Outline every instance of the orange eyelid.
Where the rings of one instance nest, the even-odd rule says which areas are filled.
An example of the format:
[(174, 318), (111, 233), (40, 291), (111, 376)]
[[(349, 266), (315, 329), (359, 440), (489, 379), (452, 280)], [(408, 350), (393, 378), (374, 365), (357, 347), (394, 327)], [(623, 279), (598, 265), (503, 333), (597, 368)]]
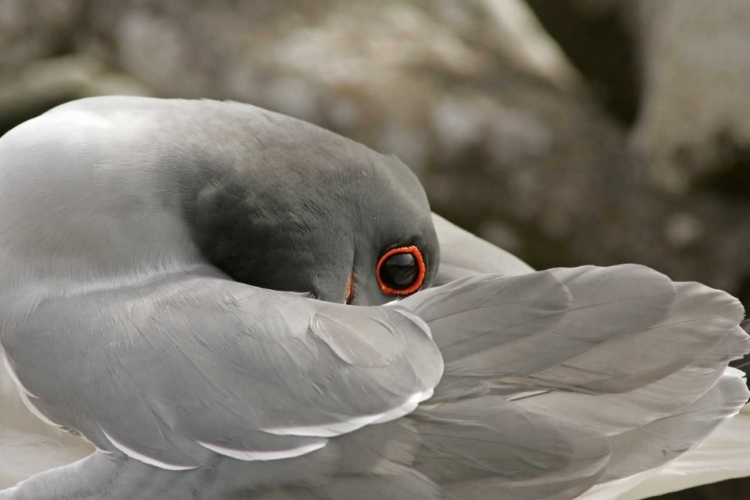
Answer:
[[(419, 290), (423, 283), (426, 275), (426, 268), (423, 257), (418, 247), (411, 245), (412, 246), (398, 247), (389, 250), (381, 256), (376, 265), (376, 274), (379, 286), (382, 291), (389, 295), (395, 295), (402, 296), (409, 295)], [(386, 285), (380, 278), (380, 269), (385, 260), (395, 254), (402, 254), (404, 253), (410, 253), (415, 257), (419, 270), (417, 278), (411, 286), (405, 289), (394, 289)]]

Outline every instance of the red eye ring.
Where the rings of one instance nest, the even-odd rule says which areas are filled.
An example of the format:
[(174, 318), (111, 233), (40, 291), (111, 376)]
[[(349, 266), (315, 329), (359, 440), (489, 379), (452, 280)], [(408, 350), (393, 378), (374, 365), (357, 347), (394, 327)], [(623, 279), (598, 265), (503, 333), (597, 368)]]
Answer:
[[(379, 259), (376, 266), (376, 275), (379, 287), (386, 294), (391, 295), (404, 296), (412, 294), (420, 289), (424, 281), (426, 274), (426, 268), (422, 254), (418, 247), (411, 245), (409, 246), (392, 248), (383, 254)], [(381, 275), (381, 270), (384, 263), (391, 257), (400, 254), (409, 254), (413, 256), (417, 265), (417, 275), (413, 282), (406, 288), (394, 288), (383, 282)]]

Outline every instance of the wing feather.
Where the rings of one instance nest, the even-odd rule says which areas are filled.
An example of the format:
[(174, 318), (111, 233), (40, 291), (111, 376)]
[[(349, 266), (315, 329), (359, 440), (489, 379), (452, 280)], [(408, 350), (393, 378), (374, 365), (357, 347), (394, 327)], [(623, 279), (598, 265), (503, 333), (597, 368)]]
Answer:
[(320, 449), (331, 437), (404, 415), (427, 397), (440, 378), (443, 363), (423, 321), (401, 308), (353, 308), (250, 287), (226, 279), (188, 275), (139, 287), (43, 301), (3, 343), (12, 369), (31, 395), (31, 402), (52, 421), (81, 433), (102, 450), (118, 452), (158, 467), (180, 471), (206, 464), (216, 453), (243, 460), (266, 460), (292, 457)]

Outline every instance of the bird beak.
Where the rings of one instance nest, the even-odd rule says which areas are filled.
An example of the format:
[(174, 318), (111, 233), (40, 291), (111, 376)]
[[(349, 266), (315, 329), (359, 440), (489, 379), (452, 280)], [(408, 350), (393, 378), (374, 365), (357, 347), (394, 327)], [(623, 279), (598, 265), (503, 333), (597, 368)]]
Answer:
[(355, 280), (354, 271), (352, 271), (348, 282), (346, 294), (344, 302), (347, 305), (352, 303), (355, 293)]

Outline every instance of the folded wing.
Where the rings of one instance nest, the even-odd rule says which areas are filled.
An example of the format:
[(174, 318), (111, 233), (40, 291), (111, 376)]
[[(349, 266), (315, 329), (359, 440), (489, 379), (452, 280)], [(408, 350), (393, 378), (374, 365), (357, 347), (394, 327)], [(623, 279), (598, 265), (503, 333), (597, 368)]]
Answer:
[(410, 411), (430, 395), (442, 372), (442, 360), (423, 322), (405, 310), (377, 308), (352, 308), (251, 287), (218, 277), (183, 274), (142, 286), (50, 300), (38, 304), (3, 341), (7, 363), (36, 414), (62, 427), (80, 432), (102, 451), (121, 453), (161, 469), (184, 470), (207, 464), (216, 453), (242, 461), (275, 460), (307, 454), (326, 446), (329, 438), (378, 422), (395, 419)]
[[(465, 483), (455, 478), (437, 482), (451, 491), (452, 498), (511, 498), (570, 499), (585, 491), (575, 486), (613, 481), (664, 465), (702, 442), (719, 424), (738, 412), (749, 396), (743, 379), (725, 372), (730, 361), (750, 351), (748, 336), (738, 325), (744, 315), (740, 303), (726, 293), (693, 283), (674, 283), (656, 271), (641, 266), (627, 265), (608, 268), (557, 269), (511, 277), (475, 275), (419, 294), (402, 301), (427, 322), (444, 357), (445, 373), (429, 406), (422, 405), (415, 416), (460, 403), (465, 411), (462, 419), (453, 419), (453, 434), (460, 435), (477, 428), (471, 408), (480, 408), (499, 398), (529, 415), (546, 417), (552, 426), (574, 426), (589, 433), (591, 443), (603, 438), (611, 455), (608, 460), (588, 463), (602, 468), (586, 476), (573, 459), (568, 462), (569, 468), (541, 467), (538, 476), (523, 481), (493, 473), (485, 460), (487, 443), (494, 439), (488, 432), (474, 443), (458, 441), (444, 462), (467, 477), (487, 476)], [(535, 449), (536, 430), (519, 428), (511, 435)], [(459, 289), (469, 290), (463, 302), (442, 300)], [(515, 470), (533, 471), (540, 461), (524, 460)], [(494, 437), (508, 443), (509, 436), (496, 431)], [(464, 433), (455, 430), (456, 425), (465, 425)], [(565, 489), (566, 473), (572, 487)]]

